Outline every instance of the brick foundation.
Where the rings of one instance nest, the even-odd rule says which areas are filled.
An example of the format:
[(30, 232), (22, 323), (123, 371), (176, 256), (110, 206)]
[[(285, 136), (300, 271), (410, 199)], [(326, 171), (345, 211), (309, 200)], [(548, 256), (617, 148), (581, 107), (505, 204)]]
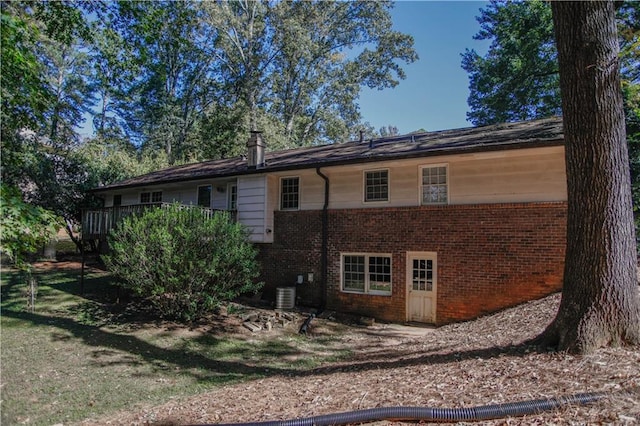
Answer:
[[(436, 315), (438, 324), (470, 319), (555, 292), (561, 288), (566, 234), (566, 203), (518, 203), (512, 204), (458, 205), (421, 207), (329, 210), (329, 235), (327, 309), (355, 313), (393, 322), (406, 322), (406, 255), (408, 251), (436, 252), (438, 273)], [(260, 244), (260, 255), (266, 297), (275, 297), (275, 287), (294, 284), (297, 274), (313, 272), (314, 282), (300, 285), (297, 292), (299, 303), (316, 307), (321, 302), (321, 211), (279, 212), (275, 214), (274, 244)], [(377, 296), (340, 292), (340, 252), (387, 253), (392, 254), (392, 296)]]
[[(274, 242), (270, 244), (258, 244), (261, 267), (261, 278), (265, 283), (263, 298), (270, 300), (275, 300), (277, 287), (290, 286), (296, 285), (296, 298), (298, 304), (318, 307), (322, 301), (321, 270), (321, 258), (322, 224), (320, 211), (304, 211), (286, 212), (276, 211), (274, 221)], [(298, 285), (296, 283), (298, 274), (304, 275), (305, 283)], [(312, 283), (306, 282), (308, 273), (313, 273), (314, 279)]]

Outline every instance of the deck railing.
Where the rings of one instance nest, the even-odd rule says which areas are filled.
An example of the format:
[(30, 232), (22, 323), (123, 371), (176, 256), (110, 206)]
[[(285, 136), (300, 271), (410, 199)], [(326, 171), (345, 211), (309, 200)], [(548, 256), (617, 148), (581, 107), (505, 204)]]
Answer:
[[(149, 203), (142, 204), (108, 207), (109, 208), (89, 209), (83, 210), (82, 215), (82, 233), (83, 239), (104, 239), (112, 228), (124, 218), (134, 214), (141, 214), (146, 210), (152, 208), (165, 208), (172, 204), (166, 203)], [(184, 208), (195, 208), (200, 209), (204, 218), (209, 219), (219, 210), (211, 209), (198, 206), (189, 206), (185, 205)], [(236, 219), (235, 211), (230, 211), (232, 220)]]

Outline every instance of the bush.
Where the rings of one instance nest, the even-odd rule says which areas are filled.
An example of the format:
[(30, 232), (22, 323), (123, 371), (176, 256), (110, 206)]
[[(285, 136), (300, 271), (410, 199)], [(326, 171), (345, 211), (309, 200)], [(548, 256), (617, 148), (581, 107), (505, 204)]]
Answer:
[(254, 282), (259, 270), (256, 258), (257, 250), (248, 240), (248, 232), (241, 224), (233, 222), (226, 212), (216, 212), (211, 219), (205, 218), (201, 209), (184, 207), (176, 203), (166, 208), (149, 209), (141, 215), (126, 217), (108, 236), (110, 254), (103, 256), (108, 269), (121, 281), (120, 285), (149, 300), (162, 316), (191, 321), (199, 318), (213, 310), (223, 302), (231, 300), (243, 293), (258, 291), (263, 284)]

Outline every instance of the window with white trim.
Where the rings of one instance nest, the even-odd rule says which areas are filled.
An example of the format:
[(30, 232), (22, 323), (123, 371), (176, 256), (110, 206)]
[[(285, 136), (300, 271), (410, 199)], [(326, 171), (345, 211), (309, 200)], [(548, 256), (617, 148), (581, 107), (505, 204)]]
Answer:
[(155, 191), (153, 192), (146, 192), (140, 193), (140, 203), (142, 204), (153, 203), (158, 203), (162, 202), (162, 191)]
[(237, 210), (237, 184), (233, 183), (234, 184), (228, 184), (228, 210)]
[(423, 205), (442, 204), (448, 204), (448, 165), (438, 165), (436, 166), (426, 166), (421, 168), (421, 196)]
[(295, 210), (299, 209), (299, 177), (285, 177), (281, 178), (280, 185), (280, 193), (281, 195), (280, 200), (281, 200), (280, 207), (281, 210)]
[(381, 254), (342, 254), (342, 291), (347, 292), (355, 292), (369, 294), (390, 295), (392, 291), (391, 270), (391, 255)]
[(197, 202), (198, 206), (209, 208), (211, 207), (212, 187), (211, 185), (205, 185), (201, 186), (198, 186)]
[(364, 201), (367, 202), (388, 201), (389, 195), (389, 170), (373, 170), (364, 172), (364, 185), (365, 189), (364, 194)]

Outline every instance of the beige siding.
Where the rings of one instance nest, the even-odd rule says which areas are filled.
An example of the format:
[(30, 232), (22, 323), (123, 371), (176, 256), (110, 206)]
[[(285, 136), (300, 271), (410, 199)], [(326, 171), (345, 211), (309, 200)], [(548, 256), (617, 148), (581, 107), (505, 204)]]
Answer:
[[(551, 201), (565, 201), (567, 197), (563, 147), (549, 147), (416, 159), (412, 159), (320, 168), (330, 181), (329, 208), (334, 209), (416, 206), (420, 204), (420, 175), (422, 166), (445, 164), (449, 167), (449, 204), (470, 204)], [(273, 211), (279, 209), (280, 191), (280, 178), (298, 176), (300, 180), (300, 210), (321, 210), (324, 203), (324, 181), (313, 169), (238, 177), (238, 220), (251, 229), (251, 240), (258, 242), (273, 242)], [(132, 190), (114, 191), (105, 195), (106, 206), (112, 206), (113, 194), (122, 194), (122, 205), (138, 204), (140, 192), (163, 190), (164, 202), (178, 201), (187, 204), (197, 204), (197, 186), (211, 183), (213, 187), (212, 198), (212, 208), (227, 209), (228, 179), (209, 182), (189, 182)], [(387, 169), (390, 177), (389, 200), (384, 202), (364, 203), (364, 171)]]
[(122, 205), (131, 205), (139, 203), (139, 192), (117, 192), (117, 191), (107, 197), (105, 201), (105, 207), (109, 207), (113, 206), (113, 195), (117, 194), (121, 194), (122, 197), (121, 202)]
[(274, 211), (278, 209), (279, 201), (279, 180), (276, 176), (270, 175), (266, 177), (267, 191), (265, 221), (265, 229), (264, 242), (268, 243), (273, 242), (274, 236)]
[(543, 201), (560, 201), (567, 200), (565, 166), (563, 153), (548, 152), (544, 154), (533, 154), (490, 159), (453, 162), (450, 166), (451, 204), (520, 202)]
[(192, 184), (188, 187), (182, 188), (174, 188), (163, 190), (163, 202), (169, 203), (178, 202), (187, 205), (193, 205), (197, 204), (197, 186)]
[(250, 236), (251, 241), (258, 242), (264, 242), (266, 232), (265, 219), (267, 200), (267, 181), (266, 176), (262, 175), (256, 176), (243, 176), (238, 178), (238, 196), (237, 207), (238, 221), (248, 227), (251, 233)]
[(212, 192), (212, 204), (211, 208), (219, 210), (223, 210), (227, 209), (227, 202), (228, 192), (226, 183), (221, 185), (219, 184), (217, 185), (213, 185)]
[(324, 181), (321, 177), (317, 175), (315, 169), (301, 174), (301, 210), (321, 210), (324, 205)]
[[(551, 201), (566, 201), (566, 179), (564, 161), (564, 151), (562, 147), (544, 148), (507, 151), (382, 162), (373, 164), (363, 164), (321, 168), (322, 173), (328, 176), (330, 181), (330, 201), (329, 208), (334, 209), (415, 206), (420, 204), (420, 175), (422, 166), (447, 164), (449, 173), (449, 204), (497, 203)], [(312, 170), (280, 173), (276, 176), (299, 176), (301, 184), (301, 210), (316, 210), (322, 208), (324, 200), (324, 181)], [(364, 203), (364, 171), (388, 169), (390, 178), (389, 201)], [(279, 204), (276, 199), (275, 206), (279, 209)]]

